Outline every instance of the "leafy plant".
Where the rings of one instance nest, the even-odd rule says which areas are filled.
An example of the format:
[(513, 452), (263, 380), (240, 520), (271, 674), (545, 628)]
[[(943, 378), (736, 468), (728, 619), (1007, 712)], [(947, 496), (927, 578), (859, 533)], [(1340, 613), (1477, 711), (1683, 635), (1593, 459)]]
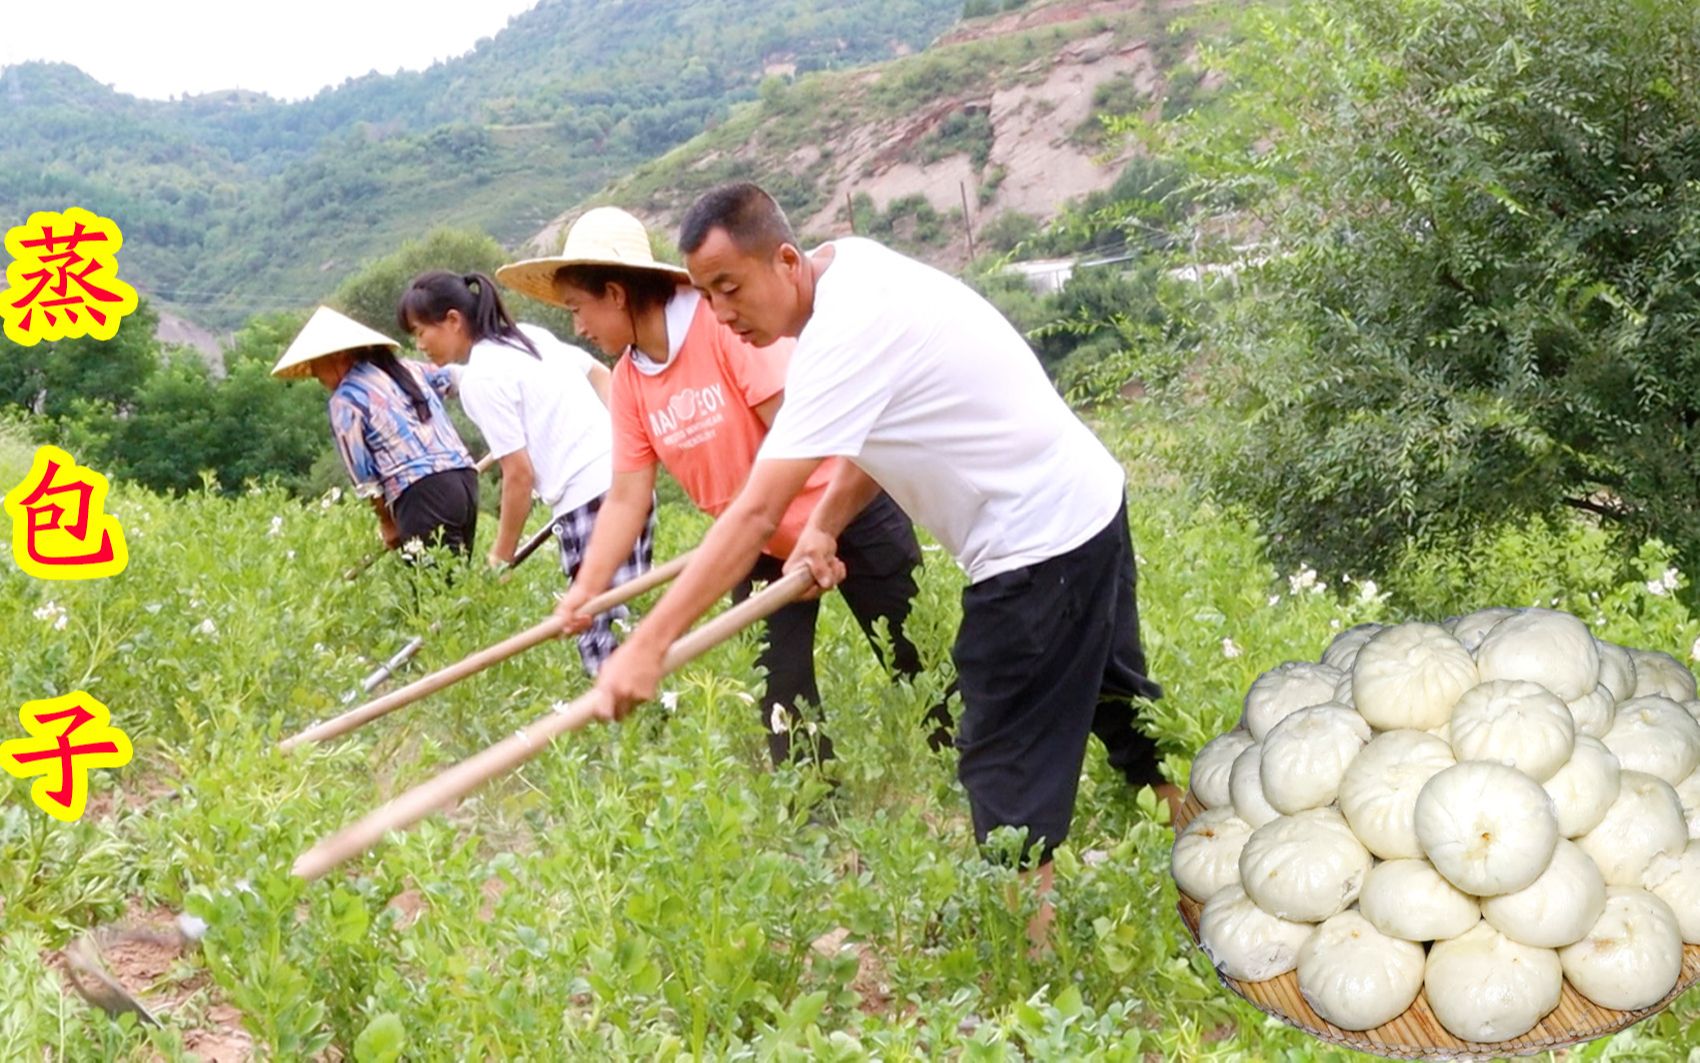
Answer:
[(1220, 448), (1214, 470), (1223, 492), (1256, 507), (1282, 557), (1305, 556), (1328, 571), (1387, 572), (1404, 551), (1427, 537), (1457, 535), (1500, 521), (1582, 509), (1620, 532), (1627, 549), (1658, 537), (1692, 570), (1700, 556), (1694, 476), (1696, 379), (1691, 353), (1700, 334), (1700, 297), (1691, 281), (1700, 259), (1695, 203), (1700, 96), (1683, 89), (1700, 77), (1696, 8), (1680, 2), (1466, 3), (1447, 0), (1355, 0), (1250, 11), (1242, 40), (1207, 57), (1234, 87), (1225, 110), (1186, 117), (1171, 140), (1210, 207), (1207, 231), (1255, 248), (1215, 252), (1243, 275), (1246, 297), (1221, 319), (1214, 378), (1246, 426)]

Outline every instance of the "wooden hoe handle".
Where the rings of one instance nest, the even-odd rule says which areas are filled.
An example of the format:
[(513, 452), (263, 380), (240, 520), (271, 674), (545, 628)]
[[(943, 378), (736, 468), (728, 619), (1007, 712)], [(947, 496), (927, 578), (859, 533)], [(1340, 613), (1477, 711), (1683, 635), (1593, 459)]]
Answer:
[[(552, 616), (534, 626), (390, 693), (314, 725), (279, 742), (278, 749), (288, 751), (303, 743), (320, 741), (341, 735), (369, 721), (419, 700), (446, 687), (560, 635), (562, 628), (560, 621)], [(688, 563), (691, 553), (687, 551), (666, 563), (587, 601), (583, 612), (594, 616), (673, 579)]]
[[(606, 704), (607, 696), (594, 688), (569, 703), (559, 704), (532, 724), (393, 799), (300, 856), (293, 866), (294, 874), (311, 881), (376, 844), (388, 831), (406, 829), (434, 811), (450, 806), (492, 778), (512, 770), (538, 754), (559, 734), (584, 728)], [(664, 658), (664, 672), (671, 672), (797, 598), (814, 584), (808, 569), (799, 568), (675, 642)]]

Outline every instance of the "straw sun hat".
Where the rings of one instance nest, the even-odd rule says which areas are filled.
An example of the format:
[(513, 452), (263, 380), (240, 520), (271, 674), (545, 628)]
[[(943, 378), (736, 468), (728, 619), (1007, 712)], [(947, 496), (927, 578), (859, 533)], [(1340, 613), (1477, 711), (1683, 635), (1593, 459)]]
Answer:
[(586, 212), (568, 229), (560, 255), (524, 260), (497, 269), (496, 278), (501, 284), (540, 301), (561, 306), (555, 291), (554, 278), (560, 268), (572, 265), (601, 265), (657, 272), (688, 281), (689, 275), (685, 269), (655, 260), (644, 225), (632, 214), (615, 207), (597, 207)]
[(273, 376), (287, 379), (311, 376), (309, 364), (316, 359), (341, 352), (375, 346), (399, 350), (401, 345), (385, 335), (367, 327), (326, 306), (320, 305), (271, 371)]

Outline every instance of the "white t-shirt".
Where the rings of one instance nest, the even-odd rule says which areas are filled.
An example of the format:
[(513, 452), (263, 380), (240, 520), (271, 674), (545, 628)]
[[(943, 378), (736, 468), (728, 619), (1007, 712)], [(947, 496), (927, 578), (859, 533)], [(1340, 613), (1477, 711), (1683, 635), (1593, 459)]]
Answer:
[(1065, 553), (1090, 539), (1116, 515), (1124, 497), (1125, 473), (1116, 460), (1059, 397), (1027, 343), (993, 306), (960, 281), (865, 238), (834, 240), (834, 257), (817, 284), (812, 317), (801, 333), (788, 369), (786, 397), (758, 456), (777, 459), (848, 457), (884, 487), (906, 512), (950, 550), (974, 582)]
[(634, 345), (628, 347), (626, 352), (634, 369), (645, 376), (656, 376), (665, 371), (679, 353), (693, 322), (701, 296), (696, 290), (681, 285), (665, 305), (664, 316), (668, 338), (669, 349), (667, 362), (656, 362)]
[(587, 377), (596, 363), (590, 355), (537, 326), (522, 323), (518, 326), (537, 348), (542, 358), (534, 358), (529, 351), (489, 338), (474, 344), (459, 383), (460, 400), (498, 459), (525, 448), (535, 471), (536, 491), (557, 517), (607, 492), (611, 482), (611, 426), (608, 413)]

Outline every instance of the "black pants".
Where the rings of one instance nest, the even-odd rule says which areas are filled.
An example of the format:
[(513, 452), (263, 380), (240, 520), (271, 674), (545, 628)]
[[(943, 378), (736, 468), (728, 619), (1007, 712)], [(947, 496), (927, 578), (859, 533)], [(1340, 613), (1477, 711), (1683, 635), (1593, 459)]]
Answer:
[(1135, 786), (1160, 782), (1157, 744), (1138, 729), (1134, 701), (1161, 697), (1161, 688), (1147, 677), (1135, 599), (1136, 574), (1124, 503), (1114, 518), (1090, 540), (1067, 553), (974, 583), (963, 592), (963, 619), (953, 651), (965, 710), (958, 735), (959, 777), (967, 791), (976, 835), (982, 843), (996, 826), (1026, 827), (1028, 853), (1042, 842), (1041, 863), (1068, 835), (1088, 733), (1097, 735), (1109, 751), (1109, 761)]
[(391, 507), (391, 513), (403, 543), (415, 538), (430, 546), (440, 542), (464, 556), (471, 555), (478, 513), (477, 502), (478, 488), (476, 471), (470, 467), (431, 474), (404, 490)]
[[(900, 676), (912, 677), (921, 671), (919, 652), (902, 630), (917, 589), (913, 571), (922, 561), (919, 545), (907, 515), (882, 491), (838, 537), (838, 553), (846, 568), (846, 577), (837, 588), (877, 652), (876, 625), (881, 618), (886, 622), (893, 657), (887, 664)], [(763, 647), (757, 662), (767, 670), (767, 687), (758, 703), (769, 738), (770, 753), (776, 766), (792, 756), (791, 733), (798, 721), (797, 704), (820, 705), (813, 650), (820, 601), (793, 602), (771, 615), (766, 622)], [(747, 578), (733, 589), (733, 601), (742, 601), (750, 594), (753, 581), (771, 582), (781, 577), (784, 561), (763, 553)], [(822, 760), (832, 756), (831, 741), (822, 733), (815, 748)]]

